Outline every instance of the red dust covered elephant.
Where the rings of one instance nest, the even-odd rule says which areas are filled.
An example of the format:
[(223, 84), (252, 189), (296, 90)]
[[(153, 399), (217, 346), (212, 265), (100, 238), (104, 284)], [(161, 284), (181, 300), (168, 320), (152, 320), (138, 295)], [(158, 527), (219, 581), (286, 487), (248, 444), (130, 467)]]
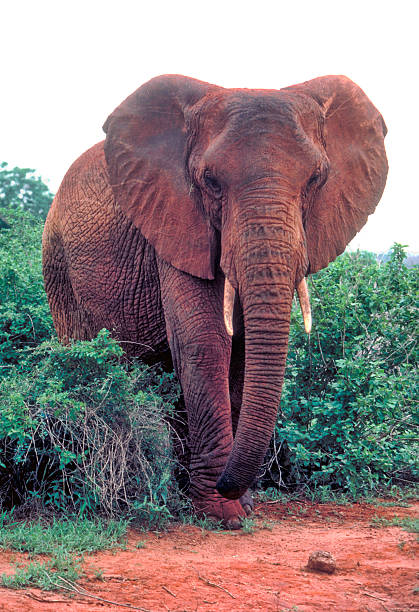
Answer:
[(93, 338), (103, 326), (111, 330), (129, 353), (148, 360), (170, 351), (183, 391), (188, 420), (191, 483), (190, 494), (197, 511), (222, 520), (229, 527), (240, 527), (240, 518), (252, 508), (248, 489), (258, 473), (274, 429), (284, 373), (293, 293), (297, 288), (307, 329), (310, 316), (305, 276), (322, 268), (337, 257), (375, 209), (383, 191), (388, 170), (383, 140), (387, 129), (380, 114), (360, 88), (345, 76), (326, 76), (279, 90), (227, 89), (182, 76), (160, 76), (143, 85), (116, 108), (103, 126), (107, 138), (84, 153), (69, 169), (54, 200), (45, 225), (43, 251), (45, 285), (56, 330), (61, 340)]

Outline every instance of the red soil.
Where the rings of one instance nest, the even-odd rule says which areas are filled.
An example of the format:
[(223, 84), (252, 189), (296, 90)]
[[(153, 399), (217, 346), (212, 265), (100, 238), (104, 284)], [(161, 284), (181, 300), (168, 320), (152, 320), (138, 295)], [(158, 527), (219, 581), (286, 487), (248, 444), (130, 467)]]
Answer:
[[(374, 527), (370, 525), (374, 516), (386, 518), (418, 516), (419, 502), (407, 508), (356, 504), (348, 506), (318, 505), (305, 502), (286, 503), (265, 503), (256, 506), (256, 526), (253, 533), (233, 532), (206, 532), (196, 527), (177, 526), (164, 533), (142, 533), (130, 531), (128, 549), (102, 553), (86, 557), (85, 565), (86, 577), (80, 584), (91, 594), (125, 607), (79, 595), (70, 599), (61, 593), (42, 592), (35, 589), (15, 591), (0, 588), (0, 610), (14, 611), (90, 611), (144, 609), (154, 612), (270, 611), (275, 612), (339, 611), (388, 612), (419, 610), (419, 593), (415, 591), (415, 580), (419, 567), (414, 555), (417, 544), (416, 536), (398, 527)], [(330, 552), (336, 560), (337, 570), (331, 575), (307, 571), (306, 564), (310, 553), (319, 550)], [(10, 561), (18, 556), (11, 553), (0, 553), (0, 572), (10, 572)], [(145, 540), (145, 548), (137, 548), (137, 542)]]

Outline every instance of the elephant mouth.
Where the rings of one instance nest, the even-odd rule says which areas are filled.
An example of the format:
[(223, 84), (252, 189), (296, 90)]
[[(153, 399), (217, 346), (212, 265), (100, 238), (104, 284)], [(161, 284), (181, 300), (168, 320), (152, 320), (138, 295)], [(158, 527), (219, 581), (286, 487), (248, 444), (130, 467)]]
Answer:
[[(306, 279), (304, 276), (296, 286), (296, 289), (303, 318), (305, 330), (307, 334), (310, 334), (312, 325), (312, 321), (311, 308), (307, 283)], [(233, 336), (233, 315), (235, 296), (235, 289), (231, 284), (227, 277), (225, 278), (223, 311), (224, 315), (224, 322), (226, 330), (229, 336)]]

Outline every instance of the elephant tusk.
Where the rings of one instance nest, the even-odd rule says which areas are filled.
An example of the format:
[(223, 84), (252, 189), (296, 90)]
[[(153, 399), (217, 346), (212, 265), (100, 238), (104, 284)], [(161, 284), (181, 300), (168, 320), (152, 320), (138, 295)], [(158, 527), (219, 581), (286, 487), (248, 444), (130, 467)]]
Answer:
[(296, 288), (304, 321), (304, 325), (306, 333), (310, 335), (312, 323), (311, 309), (307, 283), (304, 276), (298, 284)]
[(227, 278), (225, 278), (224, 293), (223, 311), (224, 313), (224, 321), (227, 333), (231, 336), (233, 335), (233, 313), (235, 294), (235, 290)]

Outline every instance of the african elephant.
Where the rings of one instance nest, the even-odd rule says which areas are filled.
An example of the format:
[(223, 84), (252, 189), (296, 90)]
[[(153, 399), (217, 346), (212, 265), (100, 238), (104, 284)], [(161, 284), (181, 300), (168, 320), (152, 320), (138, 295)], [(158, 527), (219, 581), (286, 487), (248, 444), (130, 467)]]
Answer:
[(247, 489), (255, 481), (274, 429), (285, 366), (293, 292), (297, 287), (308, 332), (311, 323), (305, 278), (337, 257), (375, 209), (385, 186), (387, 166), (384, 144), (386, 126), (380, 114), (360, 88), (345, 76), (326, 76), (279, 90), (227, 89), (182, 76), (166, 75), (149, 80), (117, 107), (104, 124), (106, 139), (85, 152), (69, 169), (54, 200), (46, 222), (43, 239), (43, 261), (45, 285), (56, 330), (60, 339), (91, 339), (104, 326), (126, 347), (127, 353), (147, 359), (158, 358), (169, 350), (183, 391), (188, 420), (190, 451), (191, 497), (197, 511), (222, 520), (227, 526), (237, 527), (250, 505)]

